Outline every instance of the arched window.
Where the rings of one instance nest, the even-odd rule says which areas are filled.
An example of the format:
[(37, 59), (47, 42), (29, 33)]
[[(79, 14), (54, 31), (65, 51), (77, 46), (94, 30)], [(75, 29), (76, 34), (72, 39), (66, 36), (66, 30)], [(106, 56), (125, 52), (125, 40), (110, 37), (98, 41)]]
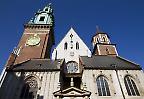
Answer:
[(104, 38), (103, 36), (103, 41), (106, 42), (105, 36)]
[(76, 42), (76, 47), (77, 51), (79, 48), (79, 44), (80, 43)]
[(48, 8), (46, 8), (45, 11), (48, 11)]
[(36, 97), (37, 92), (38, 88), (38, 84), (35, 77), (31, 77), (27, 79), (25, 80), (27, 81), (25, 81), (21, 92), (20, 99), (35, 99)]
[(46, 16), (41, 16), (39, 20), (40, 21), (44, 21), (45, 17)]
[(124, 81), (128, 95), (131, 96), (140, 96), (139, 92), (135, 83), (130, 76), (126, 76), (124, 79)]
[(99, 96), (110, 96), (110, 92), (109, 88), (108, 83), (104, 76), (99, 76), (96, 80), (98, 91)]
[(65, 41), (64, 47), (65, 51), (67, 49), (68, 45), (67, 41), (66, 43)]

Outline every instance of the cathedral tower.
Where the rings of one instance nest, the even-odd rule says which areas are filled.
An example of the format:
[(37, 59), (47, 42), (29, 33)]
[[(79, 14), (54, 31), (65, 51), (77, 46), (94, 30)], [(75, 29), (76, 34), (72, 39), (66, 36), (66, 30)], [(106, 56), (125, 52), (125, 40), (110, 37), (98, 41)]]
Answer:
[(38, 10), (34, 17), (29, 22), (24, 25), (24, 32), (20, 40), (18, 45), (13, 51), (10, 55), (10, 56), (5, 67), (4, 68), (3, 72), (0, 77), (0, 99), (53, 99), (54, 95), (53, 96), (53, 92), (59, 90), (59, 83), (60, 69), (62, 62), (61, 60), (51, 61), (50, 56), (51, 48), (54, 43), (54, 21), (53, 10), (51, 6), (51, 4), (45, 6), (42, 10)]
[(54, 24), (54, 20), (53, 11), (51, 7), (51, 4), (50, 4), (46, 6), (45, 6), (43, 10), (38, 10), (35, 14), (34, 18), (32, 18), (29, 22), (24, 25), (24, 32), (19, 43), (17, 48), (15, 50), (14, 48), (14, 53), (12, 53), (12, 54), (9, 59), (11, 61), (9, 62), (8, 60), (8, 65), (13, 59), (13, 57), (15, 53), (15, 60), (14, 64), (22, 63), (23, 62), (30, 59), (35, 58), (50, 58), (50, 56), (51, 48), (54, 43), (54, 29), (53, 31)]
[(111, 44), (110, 39), (107, 33), (103, 32), (102, 32), (97, 28), (96, 36), (95, 34), (92, 38), (93, 51), (93, 55), (105, 55), (118, 56), (118, 54), (116, 48), (116, 44)]

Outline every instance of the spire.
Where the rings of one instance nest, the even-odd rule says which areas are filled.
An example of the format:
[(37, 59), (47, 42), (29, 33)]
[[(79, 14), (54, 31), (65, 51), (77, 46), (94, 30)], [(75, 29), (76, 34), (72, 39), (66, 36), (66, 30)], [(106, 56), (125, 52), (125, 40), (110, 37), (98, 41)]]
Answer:
[(94, 48), (96, 44), (100, 43), (105, 44), (110, 44), (110, 40), (108, 34), (104, 32), (100, 29), (98, 25), (96, 27), (96, 32), (94, 36), (92, 38), (92, 42), (93, 48)]
[(99, 33), (100, 31), (100, 29), (98, 25), (96, 25), (96, 33)]
[(53, 13), (53, 10), (51, 6), (53, 5), (50, 3), (48, 4), (44, 7), (43, 11), (45, 11), (50, 14)]
[(97, 24), (96, 26), (96, 34), (100, 33), (104, 33)]
[(100, 30), (99, 26), (96, 26), (96, 33), (92, 38), (92, 42), (93, 50), (92, 54), (95, 55), (109, 55), (114, 56), (118, 55), (117, 52), (115, 45), (116, 44), (111, 44), (110, 39), (107, 33), (104, 32)]

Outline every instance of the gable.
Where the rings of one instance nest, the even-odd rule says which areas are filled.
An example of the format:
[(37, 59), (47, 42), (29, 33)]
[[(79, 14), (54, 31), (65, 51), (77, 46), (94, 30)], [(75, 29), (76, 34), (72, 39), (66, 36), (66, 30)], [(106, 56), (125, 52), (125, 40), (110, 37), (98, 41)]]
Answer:
[[(65, 36), (54, 50), (52, 54), (52, 59), (65, 59), (66, 62), (71, 61), (75, 61), (79, 62), (77, 61), (79, 58), (79, 56), (91, 56), (91, 52), (84, 42), (82, 40), (74, 30), (72, 27)], [(65, 43), (67, 43), (67, 48), (65, 48)], [(77, 47), (77, 42), (78, 44), (78, 49), (77, 49), (76, 45)]]
[(55, 95), (53, 96), (57, 96), (70, 97), (75, 96), (79, 97), (90, 96), (91, 94), (91, 92), (84, 90), (79, 89), (74, 87), (69, 87), (71, 88), (68, 88), (64, 90), (60, 90), (53, 93)]

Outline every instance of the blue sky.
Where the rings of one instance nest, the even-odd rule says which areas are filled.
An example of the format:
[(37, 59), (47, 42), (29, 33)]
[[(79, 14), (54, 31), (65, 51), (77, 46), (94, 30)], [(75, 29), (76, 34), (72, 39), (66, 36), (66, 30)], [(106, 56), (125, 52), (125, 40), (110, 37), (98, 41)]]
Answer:
[(102, 31), (107, 32), (110, 37), (112, 43), (117, 44), (117, 49), (120, 56), (139, 64), (144, 67), (144, 31), (144, 1), (142, 0), (50, 0), (0, 0), (0, 40), (1, 44), (0, 51), (0, 70), (2, 69), (7, 60), (9, 55), (13, 49), (18, 43), (22, 35), (24, 29), (22, 25), (29, 21), (33, 16), (34, 18), (34, 14), (38, 9), (42, 9), (49, 2), (51, 2), (53, 6), (55, 19), (55, 32), (56, 46), (65, 35), (70, 28), (73, 27), (78, 34), (80, 36), (90, 49), (92, 48), (91, 43), (91, 37), (95, 34), (96, 30), (96, 24), (100, 27)]

